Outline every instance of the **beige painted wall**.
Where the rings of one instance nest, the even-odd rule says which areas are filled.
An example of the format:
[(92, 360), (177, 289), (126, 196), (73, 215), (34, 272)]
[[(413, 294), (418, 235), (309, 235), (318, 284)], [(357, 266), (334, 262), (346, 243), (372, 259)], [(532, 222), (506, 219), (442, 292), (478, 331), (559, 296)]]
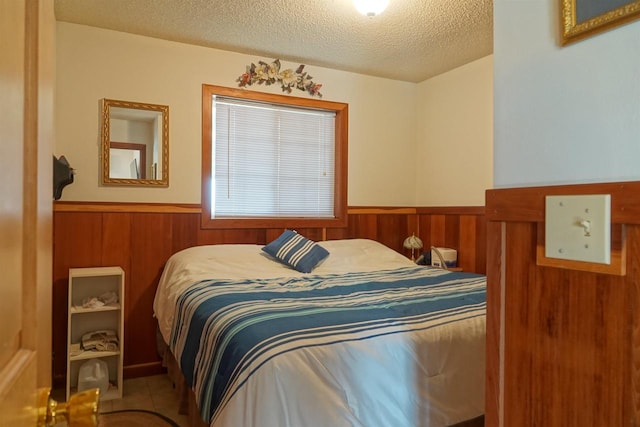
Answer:
[[(62, 201), (125, 201), (185, 203), (200, 203), (201, 129), (201, 87), (203, 83), (236, 87), (236, 79), (251, 62), (272, 59), (166, 41), (58, 21), (56, 38), (57, 62), (55, 155), (65, 155), (76, 170), (75, 182), (64, 189)], [(484, 88), (492, 59), (485, 59), (419, 84), (390, 80), (307, 65), (306, 69), (322, 87), (323, 99), (348, 103), (350, 118), (349, 141), (348, 203), (353, 206), (362, 205), (390, 206), (483, 204), (486, 185), (476, 180), (474, 189), (461, 183), (451, 190), (460, 193), (455, 198), (443, 196), (443, 191), (428, 188), (423, 183), (427, 170), (422, 159), (431, 159), (432, 147), (452, 138), (443, 131), (433, 132), (431, 123), (444, 127), (441, 108), (442, 99), (451, 99), (448, 110), (449, 121), (457, 121), (470, 114), (474, 121), (466, 120), (469, 135), (482, 138), (481, 142), (471, 138), (459, 139), (458, 144), (480, 145), (485, 149), (486, 128), (491, 126), (491, 87)], [(170, 105), (170, 186), (166, 188), (103, 187), (99, 185), (99, 128), (100, 102), (102, 98)], [(476, 162), (460, 162), (460, 156), (452, 154), (442, 157), (448, 162), (451, 175), (476, 170), (471, 176), (491, 174), (492, 167), (490, 151), (485, 159), (476, 157)], [(259, 86), (250, 89), (281, 93), (280, 88)], [(300, 64), (283, 61), (283, 67), (295, 68)], [(306, 93), (299, 91), (293, 96), (308, 97)], [(470, 94), (458, 89), (462, 84)], [(481, 93), (479, 100), (470, 95)], [(462, 115), (456, 108), (465, 109)]]
[(459, 206), (463, 205), (484, 206), (485, 189), (493, 188), (493, 56), (490, 55), (418, 84), (416, 171), (416, 206)]
[(634, 181), (640, 180), (640, 78), (640, 21), (634, 21), (563, 47), (559, 44), (558, 24), (560, 9), (556, 0), (514, 2), (501, 0), (494, 2), (495, 96), (495, 188), (603, 182)]

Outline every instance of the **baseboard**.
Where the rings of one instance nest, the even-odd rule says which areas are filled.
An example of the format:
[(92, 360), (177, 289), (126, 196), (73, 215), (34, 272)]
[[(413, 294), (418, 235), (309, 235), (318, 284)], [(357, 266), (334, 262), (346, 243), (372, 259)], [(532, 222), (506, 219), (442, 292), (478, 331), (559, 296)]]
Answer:
[(123, 366), (123, 375), (124, 379), (156, 375), (166, 373), (166, 368), (163, 367), (161, 361), (153, 362), (133, 365)]

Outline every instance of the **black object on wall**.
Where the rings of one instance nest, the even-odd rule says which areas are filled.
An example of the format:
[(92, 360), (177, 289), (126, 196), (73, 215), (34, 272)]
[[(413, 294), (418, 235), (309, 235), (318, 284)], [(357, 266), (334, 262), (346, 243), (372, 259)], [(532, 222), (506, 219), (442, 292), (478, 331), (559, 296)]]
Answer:
[(59, 200), (61, 197), (63, 188), (74, 181), (74, 170), (70, 166), (67, 160), (64, 156), (60, 156), (60, 158), (56, 158), (54, 154), (53, 159), (53, 196), (54, 200)]

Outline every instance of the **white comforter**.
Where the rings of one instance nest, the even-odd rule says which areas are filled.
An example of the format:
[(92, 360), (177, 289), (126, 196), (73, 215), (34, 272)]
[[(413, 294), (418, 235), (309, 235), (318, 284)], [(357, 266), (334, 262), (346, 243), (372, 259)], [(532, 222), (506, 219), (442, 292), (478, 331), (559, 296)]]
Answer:
[[(210, 426), (217, 427), (284, 427), (291, 426), (328, 427), (351, 426), (374, 427), (431, 427), (446, 426), (482, 415), (484, 406), (485, 317), (476, 317), (426, 330), (389, 335), (361, 341), (342, 342), (327, 346), (302, 348), (271, 359), (238, 391)], [(164, 340), (169, 343), (177, 296), (185, 289), (198, 280), (287, 277), (304, 275), (275, 262), (262, 253), (259, 245), (215, 245), (190, 248), (175, 254), (167, 263), (156, 294), (154, 308)], [(320, 242), (331, 254), (312, 274), (339, 273), (382, 270), (414, 265), (408, 259), (372, 240), (355, 239), (351, 240)]]

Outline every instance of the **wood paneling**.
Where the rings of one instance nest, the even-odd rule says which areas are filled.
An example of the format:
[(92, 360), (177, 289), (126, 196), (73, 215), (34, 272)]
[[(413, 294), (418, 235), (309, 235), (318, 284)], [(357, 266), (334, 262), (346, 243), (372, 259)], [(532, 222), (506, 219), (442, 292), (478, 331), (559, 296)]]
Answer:
[[(156, 353), (156, 322), (153, 316), (152, 306), (156, 287), (164, 265), (171, 254), (191, 246), (212, 244), (237, 243), (265, 244), (282, 234), (283, 228), (251, 229), (201, 229), (200, 210), (191, 205), (132, 204), (122, 203), (80, 203), (56, 202), (54, 206), (53, 335), (54, 363), (54, 379), (59, 383), (65, 377), (66, 308), (68, 268), (119, 265), (125, 270), (125, 378), (161, 372), (160, 358)], [(349, 208), (348, 226), (343, 228), (298, 228), (297, 231), (313, 240), (329, 240), (347, 238), (366, 238), (376, 240), (405, 255), (411, 255), (402, 245), (405, 238), (414, 233), (423, 239), (426, 248), (433, 244), (446, 245), (457, 249), (461, 266), (467, 271), (485, 273), (486, 224), (483, 208), (467, 207), (436, 208), (378, 207)]]
[(54, 378), (62, 373), (63, 377), (66, 369), (66, 351), (68, 280), (69, 268), (99, 266), (103, 265), (102, 260), (102, 214), (96, 213), (82, 213), (70, 212), (63, 215), (54, 214), (53, 231), (53, 253), (52, 332), (53, 372)]
[[(624, 413), (629, 413), (631, 418), (636, 421), (636, 427), (640, 424), (640, 279), (640, 263), (636, 262), (629, 266), (627, 273), (629, 276), (637, 278), (629, 282), (628, 303), (628, 308), (630, 315), (631, 351), (630, 364), (631, 364), (629, 381), (625, 382), (624, 394), (629, 397), (625, 402)], [(628, 241), (628, 250), (631, 255), (637, 258), (640, 253), (640, 226), (638, 227), (633, 227), (627, 231)]]
[(127, 298), (125, 302), (125, 351), (124, 364), (129, 371), (127, 376), (137, 376), (132, 370), (141, 368), (157, 361), (158, 357), (156, 343), (156, 325), (152, 318), (155, 290), (163, 269), (164, 263), (172, 253), (172, 218), (168, 215), (156, 213), (132, 214), (132, 236), (130, 248), (131, 266), (130, 273), (125, 283), (125, 291)]
[(198, 229), (200, 220), (199, 215), (185, 214), (173, 214), (171, 217), (172, 223), (171, 227), (172, 231), (172, 236), (171, 240), (172, 248), (171, 252), (174, 253), (192, 246), (196, 246), (200, 244), (198, 241), (199, 233), (195, 233), (192, 231)]
[(419, 208), (417, 218), (419, 232), (415, 233), (423, 240), (424, 250), (428, 250), (432, 246), (455, 248), (458, 252), (458, 266), (467, 271), (486, 274), (486, 221), (484, 215), (484, 208), (462, 208), (451, 208), (450, 213), (442, 208)]
[[(487, 191), (487, 273), (488, 279), (486, 415), (486, 426), (616, 426), (637, 427), (640, 423), (640, 342), (639, 336), (640, 231), (639, 217), (629, 216), (628, 211), (639, 213), (640, 183), (629, 182), (496, 190)], [(626, 275), (620, 276), (536, 264), (536, 248), (544, 215), (544, 197), (548, 194), (612, 194), (612, 222), (626, 228)]]
[(131, 234), (132, 230), (132, 216), (127, 213), (104, 213), (102, 216), (102, 228), (101, 232), (102, 240), (100, 265), (109, 266), (120, 266), (126, 271), (130, 271), (130, 259), (127, 252), (120, 249), (125, 245), (128, 247), (132, 245), (132, 238)]
[(499, 415), (503, 406), (503, 396), (501, 382), (503, 376), (500, 351), (503, 345), (501, 341), (504, 337), (501, 310), (503, 303), (502, 284), (504, 263), (502, 258), (506, 251), (502, 247), (504, 240), (503, 235), (504, 225), (497, 222), (489, 222), (487, 226), (487, 283), (493, 284), (487, 288), (486, 349), (487, 353), (486, 360), (485, 393), (485, 426), (503, 426), (499, 421)]

